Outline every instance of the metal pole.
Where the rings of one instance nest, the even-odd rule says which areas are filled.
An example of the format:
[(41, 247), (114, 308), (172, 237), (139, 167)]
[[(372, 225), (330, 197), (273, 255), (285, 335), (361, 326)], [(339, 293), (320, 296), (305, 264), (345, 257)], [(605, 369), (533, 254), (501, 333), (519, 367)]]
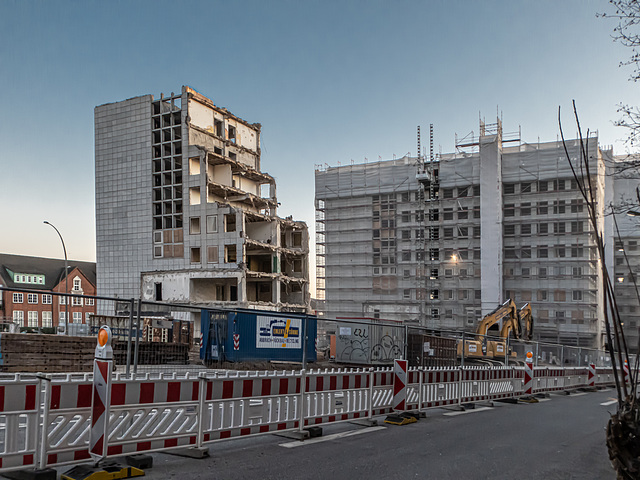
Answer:
[(131, 357), (132, 340), (133, 328), (133, 311), (135, 307), (135, 302), (134, 298), (131, 298), (130, 303), (130, 310), (128, 328), (127, 348), (126, 367), (126, 374), (127, 378), (130, 375)]
[(561, 348), (561, 365), (563, 368), (564, 364), (564, 345), (562, 345)]
[(403, 359), (408, 360), (408, 325), (405, 324), (404, 327), (404, 351), (404, 355)]
[(140, 325), (141, 301), (140, 297), (137, 302), (136, 325), (135, 351), (134, 356), (134, 375), (137, 374), (138, 361), (139, 349)]
[(304, 335), (302, 336), (303, 340), (302, 353), (302, 370), (306, 369), (307, 357), (307, 352), (308, 330), (308, 318), (306, 315), (303, 319), (303, 323)]
[(539, 347), (539, 342), (536, 342), (536, 349), (535, 364), (536, 368), (538, 365)]
[(580, 346), (578, 349), (578, 367), (582, 366), (581, 365), (582, 360), (581, 359), (582, 354), (582, 350)]
[[(42, 418), (42, 424), (39, 424), (39, 441), (38, 456), (36, 460), (36, 468), (42, 470), (46, 468), (47, 458), (48, 434), (51, 390), (51, 384), (52, 374), (39, 374), (38, 377), (40, 383), (39, 390), (44, 386)], [(37, 405), (41, 405), (39, 401)]]
[[(69, 293), (68, 284), (68, 262), (66, 249), (64, 241), (62, 236), (58, 229), (54, 225), (47, 221), (44, 221), (43, 223), (51, 226), (57, 233), (62, 243), (64, 255), (65, 275), (65, 293), (67, 294)], [(65, 296), (64, 298), (66, 311), (65, 314), (65, 324), (64, 322), (65, 330), (65, 335), (68, 335), (69, 308), (69, 297)]]
[(460, 364), (463, 368), (464, 366), (464, 359), (466, 344), (465, 336), (465, 332), (463, 330), (462, 335), (462, 345), (461, 362)]
[(306, 382), (307, 377), (306, 374), (306, 370), (303, 368), (300, 372), (301, 379), (300, 386), (300, 402), (299, 425), (299, 430), (301, 433), (304, 429), (305, 411)]
[(507, 336), (506, 343), (505, 362), (505, 366), (507, 367), (509, 366), (510, 348), (510, 336)]

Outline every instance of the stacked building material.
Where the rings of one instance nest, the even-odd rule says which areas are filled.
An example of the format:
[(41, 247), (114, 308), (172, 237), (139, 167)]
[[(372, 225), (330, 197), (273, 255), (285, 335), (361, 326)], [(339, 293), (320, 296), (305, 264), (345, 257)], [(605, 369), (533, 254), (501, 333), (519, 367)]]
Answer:
[(411, 366), (434, 367), (438, 367), (453, 366), (457, 365), (456, 352), (456, 339), (420, 334), (410, 334), (408, 341), (408, 357)]
[(0, 372), (87, 372), (92, 371), (94, 354), (96, 343), (95, 337), (84, 337), (36, 334), (0, 333)]

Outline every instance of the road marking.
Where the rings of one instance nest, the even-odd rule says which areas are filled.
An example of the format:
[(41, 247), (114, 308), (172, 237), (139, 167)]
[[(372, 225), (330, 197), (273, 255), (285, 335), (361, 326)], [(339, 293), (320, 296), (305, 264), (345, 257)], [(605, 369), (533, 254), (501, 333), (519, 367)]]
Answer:
[(604, 406), (608, 406), (616, 403), (619, 401), (616, 399), (614, 399), (609, 401), (601, 403), (600, 405)]
[(449, 416), (454, 416), (472, 413), (484, 411), (494, 409), (491, 407), (481, 407), (483, 408), (478, 408), (462, 411), (460, 411), (445, 413), (442, 415)]
[(380, 430), (387, 428), (383, 426), (378, 426), (376, 427), (370, 427), (354, 430), (344, 432), (330, 435), (319, 437), (313, 439), (302, 441), (297, 441), (280, 444), (280, 446), (287, 448), (293, 448), (306, 445), (314, 444), (322, 442), (334, 440), (339, 438), (343, 438), (347, 437)]
[(587, 392), (582, 392), (580, 393), (571, 393), (570, 396), (572, 397), (586, 395), (589, 393)]

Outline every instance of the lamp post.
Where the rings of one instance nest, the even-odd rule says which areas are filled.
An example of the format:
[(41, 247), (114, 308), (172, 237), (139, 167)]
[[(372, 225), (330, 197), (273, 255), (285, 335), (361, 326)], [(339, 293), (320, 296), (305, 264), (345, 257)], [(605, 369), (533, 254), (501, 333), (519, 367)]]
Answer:
[[(68, 262), (66, 249), (64, 241), (62, 236), (56, 227), (48, 221), (42, 222), (52, 227), (57, 233), (62, 243), (64, 255), (65, 267), (65, 293), (68, 294)], [(65, 335), (68, 335), (69, 308), (69, 298), (65, 295), (65, 320), (64, 324), (65, 330)]]

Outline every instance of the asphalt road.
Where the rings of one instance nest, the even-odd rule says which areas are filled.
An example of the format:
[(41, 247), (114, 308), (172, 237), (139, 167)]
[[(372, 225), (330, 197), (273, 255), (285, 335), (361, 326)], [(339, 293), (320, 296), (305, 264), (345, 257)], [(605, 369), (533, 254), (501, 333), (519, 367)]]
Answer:
[(614, 399), (612, 390), (586, 394), (554, 395), (536, 404), (497, 404), (492, 408), (477, 408), (461, 414), (443, 409), (428, 410), (427, 418), (411, 425), (397, 426), (380, 423), (379, 427), (368, 428), (350, 423), (324, 426), (324, 437), (300, 442), (273, 435), (231, 440), (210, 445), (211, 457), (200, 460), (165, 454), (154, 454), (154, 467), (145, 471), (147, 479), (296, 479), (349, 480), (362, 478), (399, 479), (562, 479), (601, 480), (616, 479), (606, 452), (604, 430), (610, 411), (615, 411), (615, 404), (601, 405)]

